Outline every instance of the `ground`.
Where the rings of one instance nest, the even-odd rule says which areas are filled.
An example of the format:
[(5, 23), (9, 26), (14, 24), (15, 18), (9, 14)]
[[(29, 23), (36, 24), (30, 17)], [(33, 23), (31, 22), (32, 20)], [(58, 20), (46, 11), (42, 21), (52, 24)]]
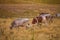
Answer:
[[(5, 19), (0, 18), (0, 40), (60, 40), (60, 30), (59, 32), (60, 28), (60, 24), (59, 21), (60, 19), (54, 19), (54, 23), (49, 24), (48, 26), (44, 25), (40, 26), (33, 25), (33, 26), (27, 29), (26, 28), (26, 27), (13, 28), (11, 31), (10, 26), (11, 22), (15, 19), (9, 19), (11, 18)], [(31, 18), (30, 17), (30, 19), (31, 19)], [(57, 21), (57, 22), (56, 23), (56, 21)]]

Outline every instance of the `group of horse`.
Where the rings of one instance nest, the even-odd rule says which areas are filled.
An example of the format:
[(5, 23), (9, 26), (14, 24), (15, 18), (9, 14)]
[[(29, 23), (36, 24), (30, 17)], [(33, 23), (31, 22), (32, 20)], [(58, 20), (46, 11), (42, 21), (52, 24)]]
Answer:
[[(28, 18), (19, 18), (14, 20), (11, 24), (10, 29), (13, 29), (11, 28), (22, 26), (23, 27), (27, 26), (25, 27), (30, 27), (30, 24), (33, 24), (31, 25), (36, 24), (42, 25), (43, 24), (48, 25), (48, 23), (53, 23), (53, 19), (56, 17), (60, 17), (60, 14), (56, 14), (54, 15), (47, 13), (40, 13), (40, 14), (32, 19), (31, 23), (29, 23), (30, 19)], [(27, 23), (27, 24), (26, 25), (26, 23)]]

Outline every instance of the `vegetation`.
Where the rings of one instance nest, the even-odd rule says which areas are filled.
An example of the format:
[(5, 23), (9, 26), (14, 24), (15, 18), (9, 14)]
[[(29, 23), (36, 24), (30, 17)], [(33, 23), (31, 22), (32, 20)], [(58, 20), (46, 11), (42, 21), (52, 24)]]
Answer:
[[(35, 26), (33, 25), (31, 28), (28, 29), (26, 29), (26, 27), (13, 28), (12, 30), (10, 30), (11, 22), (15, 19), (17, 18), (20, 18), (20, 17), (27, 17), (27, 18), (30, 18), (31, 20), (30, 21), (32, 20), (32, 17), (34, 17), (37, 16), (39, 13), (44, 12), (44, 13), (47, 12), (47, 13), (57, 13), (60, 12), (60, 9), (59, 10), (60, 6), (58, 5), (58, 7), (56, 5), (55, 6), (50, 6), (51, 8), (48, 7), (49, 4), (60, 4), (60, 0), (0, 0), (0, 4), (25, 4), (26, 3), (26, 4), (30, 4), (30, 3), (35, 4), (35, 3), (42, 3), (45, 4), (45, 3), (48, 4), (47, 6), (46, 5), (40, 8), (40, 6), (37, 6), (32, 8), (37, 8), (37, 9), (28, 9), (29, 7), (25, 9), (25, 8), (23, 8), (21, 7), (21, 9), (18, 10), (18, 11), (21, 10), (21, 9), (26, 10), (21, 12), (17, 12), (13, 10), (13, 11), (9, 10), (8, 8), (4, 9), (5, 6), (2, 6), (0, 5), (1, 8), (0, 8), (0, 40), (60, 40), (60, 31), (59, 31), (60, 30), (60, 19), (55, 19), (53, 20), (55, 22), (48, 25), (48, 27), (46, 25), (43, 25), (41, 26), (39, 25), (39, 26), (37, 26), (35, 25)], [(24, 6), (24, 7), (26, 7)], [(35, 5), (34, 5), (35, 6)], [(45, 7), (46, 6), (46, 7)], [(56, 7), (55, 6), (56, 6)], [(39, 7), (39, 8), (38, 8)], [(55, 7), (55, 8), (54, 7)], [(16, 10), (17, 10), (17, 9)]]
[[(26, 27), (13, 28), (11, 31), (10, 26), (11, 23), (14, 19), (9, 18), (9, 19), (3, 19), (3, 18), (0, 18), (0, 40), (60, 40), (60, 25), (59, 25), (60, 24), (59, 21), (60, 21), (60, 19), (54, 19), (54, 23), (52, 23), (47, 26), (46, 25), (38, 26), (35, 25), (35, 26), (30, 27), (29, 29), (26, 29)], [(31, 19), (31, 18), (30, 18)], [(30, 21), (31, 21), (31, 20)], [(5, 21), (5, 22), (4, 21)], [(57, 22), (56, 22), (57, 21)]]

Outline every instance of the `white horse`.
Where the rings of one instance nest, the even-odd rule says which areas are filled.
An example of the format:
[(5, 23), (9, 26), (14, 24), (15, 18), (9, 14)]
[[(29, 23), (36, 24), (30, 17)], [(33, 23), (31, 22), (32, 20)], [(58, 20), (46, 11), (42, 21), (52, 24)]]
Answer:
[[(10, 26), (11, 30), (13, 27), (25, 26), (25, 24), (27, 28), (29, 26), (27, 25), (31, 25), (29, 24), (28, 23), (29, 19), (27, 18), (17, 18), (19, 19), (15, 19), (11, 24), (11, 28)], [(27, 24), (26, 25), (26, 23), (27, 23)]]
[(43, 13), (38, 16), (41, 16), (43, 19), (43, 23), (47, 24), (53, 22), (53, 20), (52, 22), (53, 16), (51, 14), (45, 13)]

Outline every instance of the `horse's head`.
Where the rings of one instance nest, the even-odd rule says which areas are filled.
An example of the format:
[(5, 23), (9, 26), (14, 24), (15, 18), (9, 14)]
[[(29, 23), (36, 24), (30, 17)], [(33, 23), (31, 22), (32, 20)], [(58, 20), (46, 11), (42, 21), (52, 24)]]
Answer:
[(41, 23), (43, 19), (44, 18), (37, 16), (39, 17), (33, 18), (32, 23), (33, 24), (37, 23)]
[(33, 17), (32, 24), (38, 23), (36, 22), (38, 21), (34, 18)]

